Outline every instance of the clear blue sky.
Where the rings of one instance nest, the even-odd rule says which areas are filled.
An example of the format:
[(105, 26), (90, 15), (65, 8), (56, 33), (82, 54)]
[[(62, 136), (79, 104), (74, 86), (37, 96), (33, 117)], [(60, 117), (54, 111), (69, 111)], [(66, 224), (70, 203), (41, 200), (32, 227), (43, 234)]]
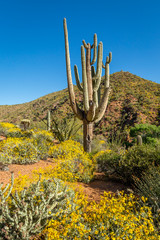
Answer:
[(144, 78), (155, 82), (160, 83), (160, 0), (136, 0), (132, 1), (120, 0), (80, 0), (82, 1), (71, 0), (0, 0), (0, 105), (9, 104), (15, 104), (28, 102), (52, 92), (58, 91), (67, 87), (65, 63), (63, 24), (63, 17), (67, 18), (69, 37), (72, 71), (72, 75), (74, 74), (73, 70), (74, 64), (78, 65), (80, 72), (81, 70), (80, 48), (83, 39), (92, 43), (93, 39), (93, 34), (97, 32), (98, 41), (103, 41), (104, 59), (111, 50), (114, 57), (110, 65), (110, 71), (113, 73), (121, 70), (130, 72)]

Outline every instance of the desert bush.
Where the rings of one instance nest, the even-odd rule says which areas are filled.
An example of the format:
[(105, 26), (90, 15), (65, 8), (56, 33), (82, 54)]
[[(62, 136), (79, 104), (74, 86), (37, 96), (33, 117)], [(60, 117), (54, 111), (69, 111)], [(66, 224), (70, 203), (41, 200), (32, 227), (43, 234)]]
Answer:
[(21, 164), (25, 164), (37, 162), (39, 160), (38, 156), (38, 152), (36, 147), (34, 146), (33, 141), (34, 140), (30, 139), (26, 138), (27, 139), (19, 138), (7, 138), (7, 139), (0, 143), (0, 154), (2, 162), (8, 163), (9, 164), (14, 163)]
[(136, 124), (135, 126), (130, 129), (130, 136), (132, 137), (136, 137), (137, 135), (141, 135), (143, 140), (143, 143), (147, 143), (148, 144), (153, 143), (151, 144), (156, 144), (158, 139), (160, 139), (160, 126), (153, 125), (149, 124)]
[(83, 148), (81, 144), (75, 141), (71, 140), (67, 140), (67, 141), (62, 142), (59, 144), (55, 146), (51, 146), (49, 150), (49, 156), (55, 158), (69, 158), (76, 157), (80, 156), (84, 154), (84, 152)]
[(72, 140), (68, 140), (66, 141), (61, 143), (56, 146), (51, 147), (49, 151), (49, 155), (54, 158), (57, 159), (57, 164), (53, 171), (54, 175), (56, 173), (57, 178), (61, 178), (62, 180), (67, 179), (67, 181), (80, 181), (89, 182), (93, 177), (93, 173), (95, 166), (94, 162), (91, 160), (88, 154), (84, 152), (83, 148), (80, 143), (76, 142)]
[(160, 167), (150, 167), (148, 171), (142, 174), (141, 178), (138, 178), (134, 177), (134, 187), (136, 187), (136, 192), (141, 196), (145, 197), (146, 201), (150, 207), (151, 207), (154, 219), (154, 222), (160, 233)]
[(113, 175), (124, 178), (124, 182), (125, 181), (124, 168), (125, 167), (121, 166), (121, 160), (125, 154), (126, 150), (123, 148), (122, 148), (117, 151), (115, 151), (110, 149), (104, 150), (106, 151), (101, 151), (94, 155), (94, 160), (97, 164), (97, 168), (98, 172), (104, 172), (107, 177)]
[(54, 134), (55, 138), (59, 140), (60, 142), (68, 140), (71, 138), (74, 138), (80, 129), (82, 124), (77, 119), (76, 117), (73, 118), (71, 117), (67, 118), (64, 118), (60, 120), (56, 118), (52, 118), (51, 129), (52, 133)]
[(139, 146), (141, 145), (136, 145), (132, 147), (130, 147), (127, 151), (123, 148), (119, 148), (119, 150), (109, 150), (101, 151), (98, 153), (94, 155), (94, 160), (97, 162), (98, 166), (98, 171), (103, 171), (108, 177), (110, 174), (114, 174), (119, 177), (125, 182), (131, 183), (132, 181), (133, 183), (132, 175), (139, 177), (141, 176), (141, 174), (149, 169), (150, 166), (155, 165), (155, 166), (160, 164), (160, 146), (158, 145), (155, 147), (151, 145), (145, 145)]
[(29, 187), (19, 192), (15, 191), (16, 192), (12, 191), (13, 183), (9, 190), (7, 195), (5, 197), (6, 187), (3, 191), (0, 187), (0, 229), (1, 227), (0, 235), (0, 239), (21, 240), (28, 240), (36, 234), (40, 233), (44, 228), (47, 224), (49, 219), (55, 219), (65, 214), (69, 214), (74, 208), (72, 203), (74, 196), (74, 191), (66, 187), (63, 182), (57, 179), (43, 180), (39, 179), (39, 181), (30, 185)]
[(13, 124), (9, 123), (0, 122), (0, 135), (3, 135), (7, 137), (21, 137), (23, 135), (21, 129), (17, 127)]
[(106, 240), (110, 240), (135, 239), (139, 239), (143, 240), (150, 239), (156, 240), (159, 238), (153, 223), (153, 220), (150, 208), (146, 206), (141, 207), (141, 206), (136, 199), (132, 194), (128, 195), (119, 192), (119, 196), (109, 193), (104, 193), (104, 195), (99, 203), (92, 202), (88, 202), (84, 200), (78, 202), (81, 207), (70, 213), (70, 214), (61, 216), (49, 222), (44, 232), (47, 236), (47, 240), (56, 239), (58, 240), (63, 239), (80, 239), (84, 240), (88, 239), (99, 240), (97, 239)]
[(37, 131), (33, 130), (32, 132), (34, 133), (32, 135), (33, 143), (36, 147), (38, 151), (39, 158), (45, 160), (46, 160), (48, 156), (48, 152), (50, 147), (53, 143), (54, 138), (52, 133), (44, 130), (41, 130)]
[(147, 144), (145, 145), (136, 145), (128, 149), (128, 150), (125, 155), (125, 156), (121, 162), (121, 163), (125, 168), (126, 166), (126, 170), (129, 174), (140, 177), (142, 172), (145, 172), (151, 166), (155, 166), (160, 164), (160, 148), (159, 146), (155, 147), (151, 145)]
[(119, 162), (118, 172), (125, 182), (132, 183), (133, 181), (133, 176), (139, 177), (152, 166), (156, 166), (156, 165), (160, 164), (160, 147), (158, 146), (155, 148), (154, 146), (146, 144), (147, 145), (133, 145), (135, 146), (129, 148), (121, 158)]
[(92, 151), (92, 155), (93, 154), (97, 153), (106, 149), (108, 145), (108, 143), (104, 137), (103, 136), (99, 136), (97, 135), (93, 138), (92, 143), (92, 148), (91, 146)]
[(105, 172), (106, 174), (106, 172), (111, 170), (115, 171), (116, 166), (118, 163), (120, 159), (120, 154), (117, 153), (109, 149), (107, 150), (98, 152), (98, 153), (94, 155), (94, 158), (98, 166), (97, 165), (98, 169), (96, 169), (100, 172)]
[(32, 130), (33, 134), (33, 138), (39, 140), (39, 141), (43, 139), (49, 142), (53, 142), (54, 138), (53, 134), (51, 132), (44, 130), (37, 130), (39, 131), (35, 130)]

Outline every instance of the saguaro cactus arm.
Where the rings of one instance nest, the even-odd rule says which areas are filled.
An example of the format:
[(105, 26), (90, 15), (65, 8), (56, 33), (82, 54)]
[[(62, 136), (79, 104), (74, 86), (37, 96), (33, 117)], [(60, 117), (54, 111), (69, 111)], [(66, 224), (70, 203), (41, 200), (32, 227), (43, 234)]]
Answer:
[(86, 72), (86, 68), (85, 53), (84, 47), (82, 44), (81, 49), (81, 57), (82, 69), (82, 73), (83, 89), (83, 97), (84, 107), (85, 111), (88, 111), (89, 110), (89, 106), (88, 91), (87, 76)]
[(95, 122), (97, 122), (102, 118), (104, 114), (108, 103), (109, 95), (111, 90), (109, 86), (110, 86), (109, 77), (109, 64), (112, 58), (112, 54), (110, 52), (109, 57), (109, 58), (107, 57), (106, 59), (105, 70), (104, 87), (105, 87), (104, 91), (103, 96), (97, 109), (96, 108), (95, 118)]
[(89, 102), (91, 102), (93, 98), (92, 82), (91, 67), (91, 47), (90, 43), (88, 43), (88, 47), (86, 51), (86, 72), (87, 78), (88, 92), (88, 96)]
[(97, 109), (96, 110), (95, 116), (94, 120), (96, 124), (99, 120), (100, 121), (104, 114), (107, 106), (109, 97), (110, 89), (111, 88), (106, 88), (104, 91), (104, 93), (100, 103)]
[(80, 82), (78, 71), (77, 65), (74, 65), (74, 70), (76, 82), (77, 86), (80, 91), (83, 91), (83, 87)]
[(64, 17), (64, 28), (65, 44), (65, 48), (66, 64), (67, 75), (68, 87), (70, 100), (71, 106), (73, 110), (73, 111), (78, 118), (82, 120), (83, 120), (83, 112), (78, 106), (76, 102), (74, 91), (72, 80), (71, 70), (70, 63), (69, 45), (68, 40), (68, 34), (66, 20)]
[(98, 51), (97, 66), (96, 73), (93, 79), (97, 80), (95, 84), (94, 85), (94, 91), (98, 90), (101, 80), (102, 68), (102, 62), (103, 54), (102, 56), (103, 49), (103, 45), (101, 41), (98, 46)]
[(87, 49), (88, 47), (88, 43), (87, 45), (84, 39), (82, 42), (85, 48)]
[[(112, 60), (112, 52), (109, 52), (109, 58), (107, 55), (106, 62), (107, 63), (109, 64)], [(105, 68), (105, 66), (102, 61), (102, 67)]]
[(91, 66), (92, 65), (96, 62), (97, 56), (97, 36), (98, 35), (94, 34), (94, 42), (92, 46), (90, 47), (93, 48), (94, 48), (93, 59), (91, 62)]

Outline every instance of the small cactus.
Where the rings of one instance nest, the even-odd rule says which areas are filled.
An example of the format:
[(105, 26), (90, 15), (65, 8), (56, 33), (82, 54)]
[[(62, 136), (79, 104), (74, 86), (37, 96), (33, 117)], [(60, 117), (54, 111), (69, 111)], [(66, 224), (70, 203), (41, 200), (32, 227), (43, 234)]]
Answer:
[(29, 128), (30, 124), (30, 120), (28, 119), (25, 119), (21, 120), (21, 124), (23, 127), (24, 132), (25, 131)]
[(142, 145), (143, 142), (142, 139), (141, 135), (137, 135), (137, 145)]
[(70, 199), (72, 203), (74, 196), (74, 191), (68, 190), (61, 180), (57, 179), (41, 180), (41, 175), (37, 183), (32, 184), (28, 189), (24, 187), (24, 190), (20, 192), (12, 192), (14, 177), (12, 172), (11, 185), (7, 194), (6, 194), (9, 184), (2, 190), (2, 183), (0, 186), (0, 229), (1, 227), (0, 235), (0, 239), (21, 240), (28, 240), (35, 235), (39, 233), (43, 230), (47, 223), (49, 219), (55, 218), (64, 213), (65, 214), (70, 211), (67, 207), (67, 199)]

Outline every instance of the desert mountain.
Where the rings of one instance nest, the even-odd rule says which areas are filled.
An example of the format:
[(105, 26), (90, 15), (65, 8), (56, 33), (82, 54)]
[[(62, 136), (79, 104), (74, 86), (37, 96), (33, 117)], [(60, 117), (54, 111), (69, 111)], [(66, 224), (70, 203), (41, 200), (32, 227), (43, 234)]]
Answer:
[[(134, 123), (146, 123), (159, 124), (160, 120), (160, 84), (147, 80), (127, 72), (122, 71), (111, 74), (110, 79), (112, 91), (111, 92), (109, 102), (104, 116), (102, 120), (96, 125), (95, 132), (99, 134), (107, 132), (111, 127), (119, 126), (123, 127), (128, 126), (128, 127), (134, 125)], [(30, 102), (21, 104), (13, 105), (0, 105), (0, 121), (10, 122), (15, 124), (19, 124), (22, 119), (26, 118), (31, 120), (32, 126), (42, 127), (42, 121), (39, 119), (45, 119), (47, 115), (47, 111), (50, 110), (52, 111), (52, 116), (60, 118), (66, 117), (66, 114), (72, 113), (69, 102), (68, 90), (66, 89), (60, 91), (51, 93), (35, 100)], [(81, 95), (75, 86), (77, 100), (82, 106)]]

